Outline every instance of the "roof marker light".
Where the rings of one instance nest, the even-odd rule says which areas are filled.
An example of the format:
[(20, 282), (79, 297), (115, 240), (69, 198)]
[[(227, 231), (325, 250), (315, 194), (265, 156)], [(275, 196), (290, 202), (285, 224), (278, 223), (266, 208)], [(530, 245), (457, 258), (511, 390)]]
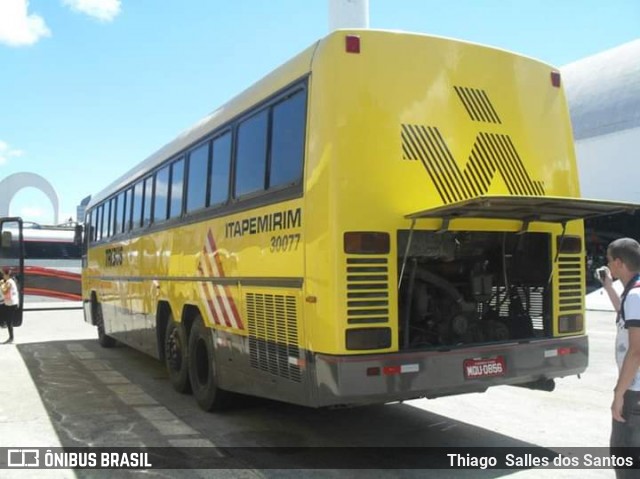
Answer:
[(552, 71), (551, 74), (551, 82), (552, 86), (557, 87), (559, 88), (561, 84), (561, 79), (560, 72), (556, 71)]
[(347, 35), (345, 38), (345, 49), (347, 53), (353, 53), (360, 54), (360, 37), (353, 35)]

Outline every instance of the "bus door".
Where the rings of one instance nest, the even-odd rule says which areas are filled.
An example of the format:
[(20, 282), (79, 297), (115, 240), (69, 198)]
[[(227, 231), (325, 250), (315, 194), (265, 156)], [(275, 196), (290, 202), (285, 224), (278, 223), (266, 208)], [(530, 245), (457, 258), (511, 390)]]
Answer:
[(17, 217), (0, 218), (0, 272), (8, 270), (10, 275), (13, 277), (17, 284), (19, 293), (19, 302), (18, 307), (13, 319), (14, 326), (20, 326), (22, 322), (24, 299), (24, 250), (23, 223), (21, 218)]

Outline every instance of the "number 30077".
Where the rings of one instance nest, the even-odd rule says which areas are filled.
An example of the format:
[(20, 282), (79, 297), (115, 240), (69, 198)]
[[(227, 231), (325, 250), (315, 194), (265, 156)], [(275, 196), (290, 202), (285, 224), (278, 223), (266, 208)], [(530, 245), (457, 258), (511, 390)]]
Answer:
[(301, 234), (289, 234), (287, 235), (273, 236), (270, 240), (270, 252), (285, 252), (297, 250), (301, 238)]

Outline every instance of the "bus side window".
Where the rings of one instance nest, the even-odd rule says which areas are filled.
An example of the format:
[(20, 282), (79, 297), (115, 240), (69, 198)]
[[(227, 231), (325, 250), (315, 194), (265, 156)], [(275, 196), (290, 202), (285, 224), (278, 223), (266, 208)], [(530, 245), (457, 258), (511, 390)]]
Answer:
[(93, 211), (89, 215), (85, 214), (84, 236), (83, 239), (82, 250), (83, 254), (86, 254), (87, 248), (88, 245), (93, 242), (94, 234), (95, 234), (93, 224)]
[(104, 239), (108, 238), (110, 233), (109, 230), (109, 222), (111, 215), (111, 210), (110, 206), (111, 206), (110, 202), (105, 202), (103, 205), (102, 228), (102, 238)]
[(210, 184), (209, 205), (215, 205), (223, 203), (228, 200), (229, 192), (229, 182), (231, 158), (231, 132), (228, 132), (213, 141), (212, 162), (210, 176)]
[(235, 197), (240, 197), (244, 195), (264, 190), (265, 186), (267, 133), (268, 119), (268, 110), (266, 109), (239, 124), (238, 130), (236, 160), (235, 193)]
[(141, 226), (142, 212), (142, 208), (144, 196), (144, 185), (142, 181), (139, 181), (135, 186), (133, 198), (132, 216), (131, 229), (137, 229)]
[(117, 198), (115, 197), (109, 201), (110, 205), (110, 209), (109, 232), (109, 236), (113, 236), (117, 233), (116, 230), (117, 220), (116, 222), (117, 210)]
[(119, 234), (125, 231), (124, 226), (125, 197), (125, 193), (121, 192), (117, 198), (117, 214), (114, 222), (115, 224), (115, 234)]
[(291, 97), (273, 107), (270, 164), (270, 175), (268, 187), (271, 188), (295, 183), (301, 179), (302, 173), (304, 150), (305, 116), (305, 90), (296, 93)]
[(93, 242), (97, 241), (98, 237), (98, 212), (97, 208), (94, 208), (91, 212), (91, 236), (88, 236), (92, 243)]
[(128, 231), (132, 229), (132, 222), (133, 200), (133, 187), (126, 189), (125, 197), (126, 197), (125, 203), (124, 222), (125, 222), (123, 231)]
[(205, 207), (206, 203), (208, 164), (210, 145), (209, 141), (189, 152), (188, 163), (188, 171), (186, 199), (186, 212), (188, 213)]
[[(169, 166), (167, 165), (158, 171), (155, 176), (155, 185), (153, 223), (161, 222), (167, 219), (168, 198), (169, 192)], [(149, 197), (145, 192), (145, 201)], [(146, 206), (145, 208), (145, 219), (146, 217)]]
[(104, 206), (103, 204), (98, 207), (97, 211), (96, 220), (96, 241), (100, 241), (102, 238), (102, 221)]
[(179, 217), (182, 212), (183, 194), (184, 172), (184, 160), (182, 158), (172, 163), (171, 168), (171, 178), (169, 212), (169, 218)]
[(144, 197), (143, 208), (142, 227), (147, 226), (151, 223), (152, 213), (153, 187), (153, 175), (144, 180)]

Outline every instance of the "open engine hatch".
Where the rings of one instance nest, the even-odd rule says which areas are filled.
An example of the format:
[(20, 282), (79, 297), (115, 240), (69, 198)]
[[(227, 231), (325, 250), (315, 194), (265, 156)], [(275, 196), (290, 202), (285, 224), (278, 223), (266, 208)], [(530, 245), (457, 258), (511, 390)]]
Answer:
[[(533, 222), (562, 224), (563, 232), (558, 238), (561, 244), (569, 221), (624, 212), (632, 213), (640, 208), (639, 204), (561, 197), (505, 196), (483, 196), (406, 215), (411, 222), (410, 228), (397, 231), (398, 259), (398, 298), (400, 345), (405, 350), (464, 346), (509, 341), (524, 341), (551, 337), (554, 333), (554, 301), (559, 301), (563, 315), (581, 315), (583, 275), (580, 249), (569, 253), (553, 248), (555, 237), (551, 232), (532, 231), (527, 227)], [(522, 221), (521, 231), (479, 231), (453, 230), (449, 228), (450, 221), (459, 218), (494, 219)], [(442, 224), (437, 231), (414, 228), (421, 217), (442, 219)], [(553, 293), (559, 284), (563, 289), (558, 299)]]
[(631, 213), (640, 209), (640, 205), (631, 203), (566, 197), (503, 196), (482, 196), (405, 215), (406, 219), (435, 218), (453, 219), (458, 218), (478, 218), (520, 220), (528, 223), (533, 221), (555, 223), (564, 223), (568, 221), (624, 212)]

